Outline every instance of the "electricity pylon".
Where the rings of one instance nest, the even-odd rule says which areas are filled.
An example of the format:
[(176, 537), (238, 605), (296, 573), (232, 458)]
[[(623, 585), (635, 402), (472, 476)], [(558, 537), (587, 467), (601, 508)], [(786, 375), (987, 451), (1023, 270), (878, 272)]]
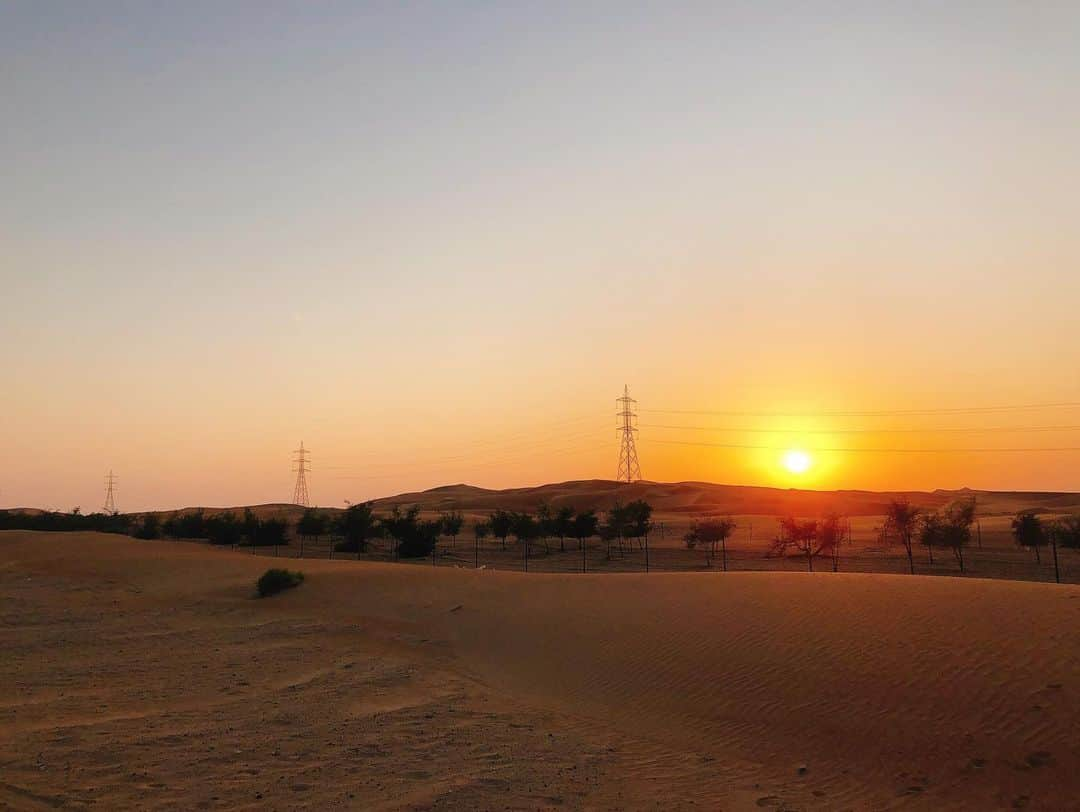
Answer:
[(114, 488), (117, 478), (111, 469), (105, 477), (106, 492), (103, 509), (103, 512), (110, 515), (116, 515), (118, 512), (115, 502), (114, 493)]
[(617, 399), (618, 409), (617, 416), (622, 421), (616, 430), (621, 436), (621, 440), (617, 479), (619, 481), (633, 482), (642, 479), (641, 471), (636, 450), (635, 437), (637, 430), (635, 423), (637, 417), (634, 407), (637, 401), (629, 397), (628, 387), (624, 385), (624, 393), (622, 397)]
[(309, 496), (306, 475), (310, 470), (308, 456), (310, 452), (304, 448), (302, 441), (299, 449), (293, 451), (295, 456), (293, 461), (295, 466), (293, 470), (297, 472), (297, 476), (294, 488), (293, 503), (305, 507), (309, 507)]

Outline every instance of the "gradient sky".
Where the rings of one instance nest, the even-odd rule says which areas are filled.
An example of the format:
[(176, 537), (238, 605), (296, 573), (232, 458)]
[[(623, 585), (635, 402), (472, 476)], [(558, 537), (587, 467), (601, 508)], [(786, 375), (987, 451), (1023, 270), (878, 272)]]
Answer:
[[(313, 450), (312, 499), (324, 505), (457, 481), (499, 487), (615, 475), (614, 400), (626, 382), (641, 404), (640, 456), (645, 477), (812, 487), (1080, 489), (1080, 451), (905, 453), (899, 448), (1080, 448), (1080, 361), (1080, 7), (1077, 3), (465, 3), (11, 2), (0, 2), (0, 375), (0, 505), (99, 508), (103, 473), (118, 471), (120, 509), (287, 501), (293, 488), (289, 452), (302, 440)], [(808, 474), (794, 478), (777, 464), (786, 447), (893, 449), (889, 451), (819, 451)], [(1075, 405), (979, 412), (978, 408), (1048, 403)], [(917, 409), (964, 413), (835, 415)]]

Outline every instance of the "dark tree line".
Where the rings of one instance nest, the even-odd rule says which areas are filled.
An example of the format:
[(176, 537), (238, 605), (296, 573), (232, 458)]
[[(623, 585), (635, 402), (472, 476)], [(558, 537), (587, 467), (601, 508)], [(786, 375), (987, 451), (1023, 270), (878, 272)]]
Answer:
[(29, 530), (54, 532), (87, 531), (126, 534), (131, 532), (133, 521), (131, 516), (121, 514), (101, 513), (83, 514), (78, 506), (68, 513), (56, 511), (32, 512), (17, 510), (0, 510), (0, 530)]
[(1080, 515), (1064, 516), (1044, 521), (1035, 511), (1022, 511), (1012, 520), (1011, 528), (1014, 539), (1018, 545), (1035, 550), (1037, 563), (1041, 563), (1040, 548), (1048, 544), (1052, 547), (1055, 580), (1060, 583), (1060, 570), (1058, 558), (1058, 547), (1080, 549)]
[(926, 511), (914, 506), (906, 498), (891, 501), (887, 508), (883, 534), (887, 540), (894, 539), (904, 546), (909, 562), (909, 571), (914, 575), (914, 545), (918, 543), (927, 549), (928, 564), (934, 565), (933, 553), (935, 549), (948, 550), (954, 557), (961, 572), (965, 571), (964, 551), (972, 539), (972, 527), (975, 522), (976, 505), (973, 500), (967, 499), (953, 501), (937, 511)]
[(474, 524), (474, 534), (477, 544), (490, 536), (499, 539), (502, 550), (507, 550), (507, 540), (511, 538), (527, 552), (531, 543), (537, 541), (543, 544), (545, 553), (551, 552), (551, 540), (558, 539), (560, 552), (565, 552), (567, 539), (576, 539), (580, 551), (588, 539), (597, 536), (607, 542), (607, 553), (609, 557), (614, 543), (624, 552), (631, 540), (644, 540), (652, 528), (651, 517), (653, 508), (641, 499), (624, 505), (617, 503), (606, 512), (602, 522), (595, 510), (576, 511), (569, 505), (554, 511), (546, 504), (540, 505), (535, 513), (496, 509), (485, 520)]

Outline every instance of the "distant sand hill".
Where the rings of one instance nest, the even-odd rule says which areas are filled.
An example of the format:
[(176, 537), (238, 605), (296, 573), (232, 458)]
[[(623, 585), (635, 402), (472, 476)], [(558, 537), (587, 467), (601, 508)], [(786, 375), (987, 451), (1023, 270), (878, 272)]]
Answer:
[(815, 515), (829, 509), (850, 516), (881, 515), (890, 500), (903, 497), (920, 506), (937, 507), (957, 498), (974, 496), (978, 500), (980, 514), (1013, 514), (1020, 510), (1033, 508), (1049, 512), (1080, 510), (1080, 493), (1051, 493), (956, 490), (881, 492), (853, 490), (817, 491), (692, 482), (665, 483), (644, 481), (633, 483), (621, 483), (609, 480), (584, 480), (515, 489), (491, 490), (463, 484), (451, 485), (375, 500), (377, 507), (417, 505), (426, 510), (459, 509), (469, 511), (486, 511), (498, 508), (530, 511), (543, 502), (554, 506), (571, 505), (578, 509), (607, 509), (616, 501), (643, 499), (649, 502), (658, 514), (689, 514), (712, 513), (775, 515)]
[[(644, 499), (652, 505), (656, 516), (690, 516), (713, 513), (774, 516), (789, 515), (814, 516), (830, 510), (849, 516), (880, 516), (890, 500), (903, 496), (921, 507), (936, 508), (958, 498), (976, 497), (980, 515), (1012, 515), (1021, 510), (1033, 509), (1048, 513), (1080, 512), (1080, 492), (1025, 492), (957, 490), (879, 492), (856, 490), (819, 491), (693, 482), (666, 483), (645, 481), (629, 483), (595, 479), (498, 490), (463, 484), (446, 485), (427, 490), (374, 499), (375, 508), (382, 511), (414, 505), (427, 512), (457, 510), (480, 515), (498, 508), (530, 512), (544, 502), (555, 508), (569, 504), (577, 510), (607, 510), (614, 502)], [(299, 514), (297, 505), (274, 503), (250, 506), (260, 517)], [(246, 506), (201, 508), (208, 511), (228, 510), (242, 512)], [(336, 512), (337, 507), (324, 508)]]

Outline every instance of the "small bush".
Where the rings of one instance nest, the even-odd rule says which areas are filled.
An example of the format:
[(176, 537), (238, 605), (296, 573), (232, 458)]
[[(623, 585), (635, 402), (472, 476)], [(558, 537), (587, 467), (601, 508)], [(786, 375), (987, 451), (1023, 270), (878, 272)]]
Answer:
[(303, 582), (304, 576), (302, 572), (283, 569), (273, 568), (266, 571), (257, 581), (257, 589), (260, 597), (266, 597), (296, 586)]

